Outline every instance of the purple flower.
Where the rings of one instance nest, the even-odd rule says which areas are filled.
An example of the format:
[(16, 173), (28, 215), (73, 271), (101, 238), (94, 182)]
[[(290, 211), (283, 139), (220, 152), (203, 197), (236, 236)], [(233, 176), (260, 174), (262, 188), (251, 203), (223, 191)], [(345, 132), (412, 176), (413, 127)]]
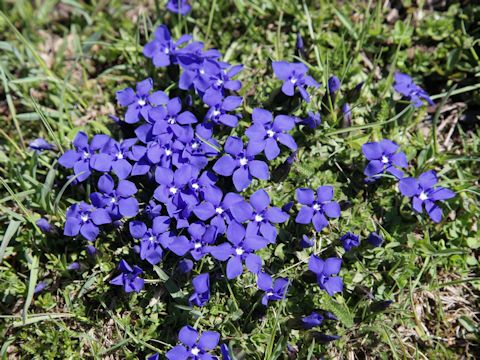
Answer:
[(164, 67), (178, 62), (176, 56), (177, 48), (184, 43), (189, 41), (192, 37), (189, 35), (182, 35), (178, 41), (174, 42), (171, 37), (168, 27), (164, 25), (160, 25), (155, 32), (153, 40), (145, 45), (143, 49), (143, 53), (147, 58), (151, 58), (155, 67)]
[(323, 323), (324, 317), (320, 314), (316, 312), (313, 312), (309, 315), (301, 318), (304, 327), (308, 329), (319, 326)]
[(431, 99), (426, 91), (414, 83), (412, 78), (409, 75), (397, 72), (396, 72), (394, 76), (395, 82), (393, 86), (394, 90), (396, 91), (411, 101), (416, 108), (423, 106), (423, 102), (422, 99), (426, 100), (429, 105), (434, 105), (433, 99)]
[(264, 152), (268, 160), (274, 160), (280, 153), (280, 149), (277, 143), (281, 143), (293, 151), (297, 151), (297, 145), (292, 136), (288, 133), (295, 125), (295, 119), (292, 117), (284, 115), (277, 115), (274, 120), (272, 115), (269, 111), (257, 108), (254, 108), (252, 115), (253, 123), (245, 132), (246, 135), (250, 140), (247, 147), (247, 151), (254, 153)]
[(196, 360), (205, 359), (205, 360), (214, 358), (208, 353), (217, 346), (220, 338), (220, 334), (212, 331), (205, 331), (199, 336), (198, 332), (192, 327), (187, 325), (181, 328), (178, 337), (182, 345), (178, 345), (174, 347), (166, 353), (166, 358), (170, 360), (184, 360), (191, 359)]
[(112, 177), (108, 174), (104, 174), (99, 179), (97, 184), (99, 192), (95, 192), (90, 195), (90, 198), (94, 206), (100, 208), (105, 208), (113, 220), (118, 220), (124, 217), (133, 217), (139, 212), (139, 205), (137, 200), (134, 196), (137, 192), (137, 188), (133, 182), (126, 180), (119, 180), (116, 190), (115, 187), (115, 183)]
[(53, 226), (49, 223), (47, 219), (43, 218), (41, 218), (36, 221), (36, 224), (40, 229), (43, 233), (48, 233), (52, 232), (53, 228)]
[(237, 126), (238, 122), (238, 115), (227, 114), (240, 106), (242, 102), (242, 98), (238, 96), (228, 96), (224, 98), (220, 92), (208, 93), (208, 92), (203, 96), (203, 101), (210, 107), (205, 116), (205, 120), (209, 120), (218, 125), (222, 124), (232, 128)]
[(138, 122), (141, 116), (147, 121), (150, 109), (155, 106), (168, 104), (168, 96), (162, 91), (158, 91), (151, 93), (150, 92), (153, 86), (153, 81), (150, 77), (136, 84), (136, 92), (130, 88), (126, 88), (116, 93), (116, 97), (119, 104), (124, 107), (128, 107), (125, 116), (125, 122), (132, 124)]
[(331, 218), (336, 218), (340, 217), (341, 212), (339, 204), (335, 201), (332, 201), (333, 197), (333, 186), (320, 186), (317, 190), (317, 194), (316, 198), (313, 190), (304, 188), (300, 188), (296, 190), (297, 201), (303, 205), (296, 217), (295, 222), (302, 224), (308, 224), (312, 222), (316, 231), (320, 232), (329, 223), (326, 217)]
[(59, 158), (58, 162), (66, 168), (73, 168), (77, 181), (81, 182), (87, 179), (91, 173), (93, 169), (102, 172), (106, 172), (110, 170), (111, 166), (111, 162), (110, 158), (107, 154), (95, 153), (95, 151), (100, 149), (111, 139), (106, 135), (95, 135), (89, 145), (88, 140), (88, 136), (83, 132), (79, 132), (73, 141), (73, 144), (76, 150), (68, 150)]
[(209, 301), (210, 297), (210, 282), (208, 273), (203, 273), (193, 278), (192, 282), (194, 290), (194, 293), (189, 297), (189, 301), (191, 305), (195, 305), (201, 307), (205, 305)]
[(288, 96), (293, 96), (296, 88), (298, 89), (301, 95), (306, 102), (310, 102), (310, 97), (305, 87), (311, 86), (316, 88), (320, 85), (310, 76), (306, 75), (308, 67), (302, 63), (289, 63), (285, 61), (280, 61), (278, 62), (273, 62), (272, 64), (275, 75), (284, 82), (282, 86), (282, 92)]
[(289, 215), (277, 207), (270, 207), (270, 198), (267, 192), (262, 189), (260, 189), (251, 195), (250, 200), (250, 204), (245, 201), (240, 201), (232, 206), (231, 212), (236, 221), (242, 223), (248, 221), (247, 230), (248, 234), (260, 234), (264, 237), (269, 240), (270, 243), (274, 243), (277, 236), (277, 230), (273, 224), (282, 223), (288, 220)]
[(86, 240), (93, 241), (98, 236), (99, 232), (98, 226), (111, 223), (111, 217), (106, 209), (98, 208), (81, 201), (80, 203), (74, 204), (67, 209), (66, 216), (66, 220), (64, 228), (64, 235), (73, 237), (78, 235), (80, 233)]
[(193, 269), (194, 263), (189, 259), (183, 259), (179, 261), (178, 266), (179, 270), (183, 273), (187, 273), (191, 271)]
[(57, 148), (52, 144), (48, 143), (47, 141), (42, 138), (37, 138), (29, 143), (29, 148), (36, 151), (37, 152), (41, 152), (44, 150), (54, 150)]
[(301, 240), (300, 241), (300, 247), (304, 248), (302, 249), (308, 248), (314, 246), (314, 240), (309, 238), (305, 235), (303, 235)]
[(46, 282), (42, 281), (40, 282), (35, 286), (34, 290), (34, 294), (36, 294), (40, 292), (46, 288), (47, 284)]
[(226, 271), (228, 279), (234, 279), (243, 273), (243, 261), (248, 268), (247, 269), (253, 273), (257, 273), (261, 270), (262, 260), (258, 255), (254, 254), (254, 251), (261, 249), (268, 245), (268, 240), (255, 234), (249, 234), (242, 225), (233, 220), (227, 231), (227, 239), (231, 242), (210, 247), (209, 250), (212, 256), (216, 259), (221, 261), (225, 261), (228, 259)]
[(229, 224), (233, 218), (230, 210), (233, 206), (235, 204), (243, 200), (242, 196), (233, 192), (227, 193), (224, 197), (221, 189), (215, 186), (211, 186), (204, 190), (204, 197), (205, 201), (194, 207), (193, 210), (194, 214), (202, 221), (206, 221), (211, 218), (210, 224), (216, 227), (219, 234), (224, 234), (226, 230), (226, 224)]
[(233, 182), (237, 191), (241, 191), (247, 188), (252, 183), (252, 176), (262, 180), (269, 180), (269, 173), (268, 166), (265, 162), (255, 159), (254, 157), (257, 153), (249, 149), (245, 150), (242, 140), (237, 137), (229, 136), (225, 144), (224, 149), (227, 154), (223, 156), (214, 164), (213, 169), (215, 172), (223, 176), (232, 176)]
[(408, 166), (407, 158), (403, 152), (399, 151), (399, 146), (391, 140), (384, 139), (379, 142), (369, 142), (362, 145), (362, 152), (369, 161), (368, 165), (365, 167), (364, 172), (368, 179), (375, 180), (379, 176), (377, 175), (386, 171), (393, 175), (400, 180), (403, 176), (403, 172), (396, 168), (404, 168)]
[(455, 192), (440, 186), (435, 186), (438, 181), (435, 171), (431, 170), (422, 174), (416, 179), (412, 177), (401, 179), (399, 183), (400, 192), (405, 196), (412, 197), (412, 205), (415, 211), (422, 214), (424, 208), (432, 220), (437, 223), (441, 221), (443, 215), (443, 211), (436, 203), (436, 201), (442, 201), (455, 197)]
[(189, 5), (188, 0), (169, 0), (166, 7), (171, 12), (183, 15), (185, 15), (191, 10), (191, 6)]
[(185, 188), (191, 178), (192, 168), (190, 165), (183, 165), (176, 170), (175, 172), (169, 168), (157, 167), (155, 174), (155, 179), (159, 186), (155, 189), (154, 198), (166, 204), (169, 215), (175, 209), (181, 207), (184, 200), (181, 195), (187, 190)]
[(166, 216), (160, 216), (153, 219), (152, 228), (148, 228), (143, 222), (137, 221), (130, 221), (129, 226), (130, 233), (134, 239), (140, 239), (140, 258), (143, 260), (147, 260), (150, 264), (155, 265), (159, 263), (162, 259), (164, 250), (170, 245), (171, 239), (168, 232), (170, 225), (170, 219)]
[(378, 234), (375, 232), (373, 232), (368, 236), (367, 241), (368, 243), (375, 247), (377, 247), (381, 246), (383, 242), (383, 238)]
[(119, 179), (125, 179), (131, 174), (132, 166), (127, 159), (129, 157), (131, 148), (137, 141), (136, 137), (131, 139), (126, 139), (120, 143), (112, 139), (106, 144), (102, 150), (102, 153), (109, 154), (111, 157), (111, 166), (113, 171)]
[(287, 289), (288, 284), (289, 282), (287, 278), (277, 278), (273, 283), (272, 277), (266, 273), (260, 272), (258, 273), (257, 284), (258, 288), (266, 292), (262, 298), (262, 305), (267, 306), (269, 301), (275, 301), (284, 299)]
[(118, 268), (122, 273), (110, 281), (110, 284), (115, 285), (123, 286), (126, 293), (134, 291), (138, 293), (143, 289), (144, 285), (144, 279), (137, 277), (144, 272), (140, 267), (134, 265), (132, 270), (132, 268), (126, 261), (122, 259), (119, 264)]
[(91, 256), (93, 256), (97, 253), (97, 249), (92, 245), (87, 245), (86, 248), (87, 253)]
[(352, 122), (352, 114), (350, 106), (348, 103), (346, 103), (342, 105), (343, 120), (344, 120), (342, 124), (343, 124), (343, 127), (347, 127), (351, 126)]
[(340, 238), (342, 245), (347, 252), (349, 251), (354, 247), (358, 247), (360, 244), (360, 240), (359, 236), (354, 234), (350, 232), (348, 232)]
[(193, 132), (193, 131), (190, 125), (198, 122), (194, 114), (188, 111), (182, 111), (182, 104), (180, 98), (176, 97), (168, 101), (166, 107), (157, 107), (152, 109), (149, 114), (151, 118), (155, 121), (152, 131), (152, 135), (169, 134), (175, 135), (176, 138), (183, 138), (188, 137), (188, 131)]
[(341, 84), (339, 79), (337, 76), (333, 75), (328, 80), (327, 86), (328, 90), (328, 92), (330, 95), (331, 96), (340, 89)]
[(67, 266), (67, 270), (79, 270), (80, 268), (80, 264), (78, 262), (75, 262), (71, 263), (71, 264)]
[(319, 257), (315, 255), (311, 255), (309, 262), (309, 270), (313, 272), (317, 275), (317, 281), (321, 289), (324, 290), (331, 296), (338, 292), (341, 292), (343, 289), (343, 282), (341, 276), (333, 276), (338, 274), (340, 270), (341, 266), (342, 260), (338, 258), (330, 258), (323, 260)]
[(308, 115), (307, 118), (303, 119), (299, 118), (296, 118), (295, 121), (298, 124), (305, 125), (313, 129), (317, 128), (321, 123), (321, 116), (319, 112), (315, 112), (308, 111)]
[(220, 347), (221, 352), (222, 356), (222, 360), (233, 360), (233, 358), (232, 358), (228, 347), (227, 344), (222, 344)]
[(227, 69), (222, 66), (205, 66), (205, 74), (202, 78), (203, 82), (206, 82), (200, 87), (204, 87), (208, 86), (203, 96), (203, 100), (206, 104), (206, 99), (213, 96), (221, 96), (225, 95), (226, 90), (233, 91), (237, 91), (241, 88), (242, 84), (239, 80), (232, 80), (231, 78), (235, 76), (243, 69), (243, 65), (235, 65)]
[(191, 240), (188, 244), (187, 243), (188, 247), (187, 251), (190, 251), (191, 256), (197, 261), (201, 259), (201, 258), (208, 253), (208, 246), (212, 245), (215, 241), (218, 234), (217, 230), (215, 226), (205, 226), (202, 222), (198, 222), (190, 225), (188, 229), (188, 233), (190, 234)]

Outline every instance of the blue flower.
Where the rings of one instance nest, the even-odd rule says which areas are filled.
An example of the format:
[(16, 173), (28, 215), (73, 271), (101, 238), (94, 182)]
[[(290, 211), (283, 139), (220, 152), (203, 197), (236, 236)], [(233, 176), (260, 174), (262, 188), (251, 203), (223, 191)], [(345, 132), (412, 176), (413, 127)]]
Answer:
[(253, 123), (245, 132), (246, 136), (251, 140), (248, 144), (247, 150), (254, 153), (264, 152), (268, 160), (274, 160), (280, 153), (280, 149), (277, 143), (281, 143), (293, 151), (297, 151), (297, 145), (292, 136), (288, 133), (295, 125), (295, 119), (292, 117), (284, 115), (277, 115), (274, 120), (272, 115), (269, 111), (257, 108), (254, 108), (252, 115)]
[(368, 243), (375, 247), (377, 247), (381, 246), (383, 242), (383, 238), (378, 234), (375, 232), (373, 232), (368, 236), (367, 241)]
[(174, 42), (171, 37), (169, 29), (164, 25), (160, 25), (155, 32), (153, 40), (145, 45), (143, 49), (143, 53), (146, 57), (151, 59), (155, 67), (164, 67), (169, 65), (178, 63), (176, 55), (179, 46), (191, 40), (191, 35), (182, 35), (178, 41)]
[(334, 276), (340, 272), (342, 260), (338, 258), (329, 258), (324, 260), (313, 254), (310, 258), (308, 267), (310, 271), (314, 272), (317, 276), (317, 281), (321, 289), (324, 290), (331, 296), (338, 292), (341, 292), (343, 289), (343, 279), (339, 276)]
[(284, 82), (282, 86), (282, 92), (288, 96), (293, 96), (296, 88), (298, 89), (301, 95), (306, 102), (310, 102), (310, 97), (305, 88), (309, 86), (317, 88), (319, 85), (311, 76), (307, 75), (308, 67), (302, 63), (289, 63), (285, 61), (280, 61), (278, 62), (273, 62), (272, 64), (275, 75)]
[(301, 318), (304, 327), (308, 329), (319, 326), (323, 323), (324, 319), (324, 317), (320, 314), (316, 312), (313, 312), (309, 315)]
[(198, 332), (192, 327), (187, 325), (181, 328), (178, 336), (179, 340), (182, 344), (174, 347), (166, 353), (166, 358), (170, 360), (182, 360), (191, 359), (195, 360), (200, 359), (211, 360), (214, 358), (208, 353), (216, 347), (217, 347), (220, 337), (219, 333), (212, 331), (205, 331), (199, 336)]
[(276, 301), (284, 299), (289, 281), (285, 278), (277, 278), (273, 283), (272, 277), (266, 273), (260, 272), (258, 273), (257, 284), (258, 288), (264, 291), (265, 293), (261, 301), (264, 306), (267, 306), (269, 301)]
[(298, 124), (305, 125), (313, 129), (317, 128), (321, 123), (321, 116), (319, 112), (315, 112), (308, 111), (308, 115), (307, 118), (303, 119), (299, 118), (295, 118), (295, 122)]
[(49, 233), (53, 231), (53, 226), (49, 223), (47, 219), (43, 218), (41, 218), (36, 221), (36, 224), (40, 229), (43, 233)]
[(83, 132), (79, 132), (73, 141), (73, 143), (75, 150), (68, 150), (59, 158), (58, 162), (66, 168), (73, 168), (77, 181), (81, 182), (87, 179), (93, 170), (96, 170), (102, 172), (108, 172), (111, 168), (111, 161), (109, 155), (101, 153), (96, 153), (96, 151), (102, 148), (111, 139), (106, 135), (95, 135), (90, 144), (89, 144), (87, 135)]
[(118, 268), (122, 273), (110, 281), (110, 284), (115, 285), (123, 286), (126, 293), (134, 291), (138, 293), (143, 289), (144, 285), (144, 280), (138, 276), (143, 273), (142, 269), (136, 265), (132, 268), (126, 261), (122, 259), (119, 264)]
[(205, 120), (209, 120), (218, 125), (222, 124), (232, 128), (237, 126), (238, 122), (238, 115), (229, 114), (228, 112), (230, 112), (234, 110), (240, 106), (242, 102), (242, 98), (238, 96), (228, 96), (224, 99), (222, 95), (223, 94), (215, 92), (216, 93), (210, 94), (206, 93), (204, 97), (204, 102), (210, 107), (205, 116)]
[(250, 234), (260, 234), (272, 243), (275, 242), (277, 235), (277, 230), (273, 224), (282, 223), (288, 220), (289, 215), (277, 207), (270, 207), (270, 198), (267, 192), (263, 189), (259, 189), (250, 196), (250, 204), (245, 201), (240, 201), (232, 206), (231, 212), (236, 221), (242, 223), (248, 221), (247, 228), (247, 232)]
[(64, 228), (64, 235), (73, 237), (78, 235), (80, 233), (86, 240), (92, 241), (99, 235), (99, 228), (98, 226), (111, 223), (111, 218), (107, 210), (102, 208), (97, 208), (84, 202), (77, 203), (79, 204), (74, 204), (67, 209), (66, 216), (66, 220)]
[(115, 187), (115, 183), (112, 177), (108, 174), (104, 174), (99, 179), (97, 184), (99, 192), (93, 192), (90, 196), (93, 205), (99, 208), (103, 208), (107, 210), (112, 220), (118, 220), (124, 217), (133, 217), (139, 212), (139, 205), (137, 200), (134, 196), (137, 192), (137, 188), (134, 183), (128, 180), (119, 180), (116, 190)]
[(243, 263), (244, 261), (249, 271), (253, 273), (258, 273), (261, 269), (262, 263), (262, 259), (257, 255), (254, 252), (268, 246), (268, 240), (255, 234), (249, 234), (242, 225), (235, 221), (233, 221), (228, 228), (226, 236), (229, 242), (210, 247), (209, 250), (212, 256), (216, 259), (222, 261), (228, 260), (226, 271), (228, 279), (234, 279), (243, 273)]
[(162, 91), (158, 91), (151, 93), (150, 92), (153, 86), (153, 81), (150, 77), (136, 84), (136, 92), (130, 88), (126, 88), (116, 93), (116, 97), (119, 104), (124, 107), (128, 107), (125, 116), (125, 122), (131, 124), (136, 123), (140, 120), (140, 116), (147, 121), (150, 109), (155, 106), (168, 104), (168, 96)]
[(416, 108), (423, 106), (423, 102), (422, 99), (427, 101), (428, 105), (434, 105), (433, 99), (431, 99), (426, 91), (414, 83), (413, 79), (409, 75), (397, 72), (396, 72), (394, 76), (395, 84), (394, 82), (393, 88), (399, 93), (404, 96), (411, 101)]
[(210, 297), (210, 288), (209, 273), (203, 273), (193, 278), (192, 282), (194, 290), (194, 292), (189, 298), (189, 303), (201, 307), (205, 305), (209, 301)]
[(295, 222), (302, 224), (308, 224), (312, 222), (316, 231), (320, 232), (325, 227), (329, 224), (326, 216), (330, 218), (338, 218), (341, 214), (340, 205), (335, 201), (333, 201), (333, 186), (320, 186), (317, 190), (317, 194), (316, 198), (313, 190), (304, 188), (300, 188), (296, 190), (297, 201), (303, 205), (296, 217)]
[(54, 150), (57, 148), (52, 144), (48, 143), (47, 141), (42, 138), (37, 138), (29, 143), (29, 148), (39, 153), (43, 151), (44, 150)]
[(349, 251), (354, 247), (358, 247), (360, 244), (360, 240), (359, 236), (354, 234), (350, 232), (348, 232), (340, 238), (342, 245), (347, 252)]
[(314, 246), (314, 240), (309, 238), (308, 237), (307, 235), (303, 235), (301, 240), (300, 241), (300, 247), (304, 249), (307, 248)]
[(408, 166), (407, 158), (403, 152), (399, 151), (399, 146), (391, 140), (384, 139), (379, 142), (369, 142), (362, 145), (362, 152), (369, 161), (363, 172), (369, 180), (374, 180), (378, 178), (378, 175), (386, 171), (393, 175), (400, 180), (403, 176), (403, 172), (396, 167), (403, 168)]
[(268, 166), (265, 162), (255, 159), (256, 152), (248, 148), (245, 150), (241, 139), (233, 136), (229, 136), (226, 141), (224, 149), (227, 154), (223, 156), (214, 164), (213, 169), (215, 172), (223, 176), (232, 176), (233, 182), (237, 191), (241, 191), (247, 188), (251, 183), (254, 177), (264, 180), (268, 180), (270, 175), (269, 174)]
[(191, 7), (187, 0), (169, 0), (166, 7), (171, 12), (183, 15), (186, 15), (191, 9)]
[(440, 186), (435, 186), (438, 181), (435, 171), (431, 170), (422, 174), (416, 179), (412, 177), (401, 179), (399, 183), (400, 192), (405, 196), (412, 197), (412, 205), (415, 211), (422, 214), (424, 208), (432, 220), (437, 223), (441, 221), (443, 214), (442, 209), (437, 205), (436, 201), (442, 201), (455, 197), (455, 192)]
[(157, 216), (153, 221), (152, 228), (148, 228), (143, 222), (137, 221), (130, 221), (129, 226), (130, 233), (134, 239), (140, 239), (140, 258), (143, 260), (147, 260), (150, 264), (155, 265), (159, 263), (163, 256), (164, 249), (167, 249), (171, 242), (171, 238), (169, 233), (170, 221), (167, 216)]

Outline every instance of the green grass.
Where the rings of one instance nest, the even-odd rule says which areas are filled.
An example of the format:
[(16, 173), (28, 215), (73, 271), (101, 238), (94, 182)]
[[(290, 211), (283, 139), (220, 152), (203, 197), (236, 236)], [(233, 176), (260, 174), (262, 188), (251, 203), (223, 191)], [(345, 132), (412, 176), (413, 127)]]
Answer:
[[(165, 1), (153, 1), (134, 6), (122, 1), (0, 1), (0, 337), (1, 358), (68, 359), (109, 358), (142, 359), (157, 351), (162, 354), (175, 344), (178, 329), (186, 324), (219, 331), (240, 359), (396, 358), (441, 359), (478, 358), (480, 273), (478, 267), (480, 196), (480, 91), (479, 38), (480, 6), (455, 4), (445, 9), (421, 8), (406, 0), (396, 19), (382, 2), (356, 2), (245, 0), (194, 0), (191, 14), (183, 19), (163, 11)], [(342, 273), (346, 286), (344, 293), (331, 298), (322, 293), (305, 267), (310, 253), (295, 246), (306, 229), (291, 222), (281, 230), (278, 243), (260, 253), (271, 271), (292, 280), (287, 299), (265, 309), (260, 305), (254, 276), (246, 273), (235, 281), (218, 280), (212, 283), (212, 298), (206, 308), (188, 309), (189, 277), (174, 275), (162, 265), (148, 272), (146, 291), (128, 296), (107, 284), (120, 258), (131, 253), (129, 236), (121, 230), (100, 237), (95, 243), (100, 255), (93, 259), (85, 254), (85, 242), (62, 236), (66, 208), (75, 201), (88, 198), (89, 189), (67, 186), (67, 172), (57, 165), (58, 153), (35, 154), (27, 149), (28, 142), (39, 136), (57, 145), (59, 152), (68, 148), (76, 132), (119, 134), (107, 115), (118, 112), (114, 92), (150, 75), (161, 90), (168, 85), (164, 70), (155, 71), (141, 53), (142, 46), (159, 23), (167, 23), (175, 37), (187, 32), (221, 51), (226, 62), (244, 64), (241, 95), (245, 97), (243, 128), (248, 122), (252, 109), (266, 103), (280, 84), (271, 71), (271, 60), (294, 60), (296, 32), (303, 34), (311, 74), (324, 84), (332, 73), (342, 79), (342, 92), (316, 131), (297, 131), (296, 138), (302, 147), (285, 181), (263, 183), (278, 206), (294, 199), (294, 188), (333, 184), (337, 199), (349, 203), (341, 218), (317, 236), (315, 252), (322, 253), (347, 230), (366, 236), (369, 231), (380, 230), (387, 243), (379, 249), (363, 249), (345, 257)], [(438, 171), (442, 184), (456, 191), (458, 196), (444, 205), (445, 221), (436, 225), (424, 217), (415, 215), (391, 179), (385, 179), (373, 190), (363, 184), (361, 144), (384, 137), (397, 141), (408, 156), (412, 176), (433, 168)], [(436, 109), (406, 110), (391, 90), (394, 70), (410, 73), (436, 99)], [(298, 318), (318, 307), (334, 312), (341, 321), (323, 330), (343, 336), (337, 343), (321, 344), (313, 333), (299, 329)], [(366, 82), (359, 98), (352, 102), (353, 126), (341, 129), (342, 114), (338, 111), (342, 98), (361, 81)], [(44, 236), (34, 223), (41, 216), (47, 216), (58, 227), (56, 234)], [(312, 104), (297, 111), (296, 115), (319, 107), (325, 90), (314, 91)], [(48, 283), (46, 291), (33, 295), (33, 289), (40, 280)], [(67, 265), (76, 260), (82, 264), (82, 272), (67, 271)], [(394, 300), (388, 309), (380, 309), (383, 300)], [(204, 269), (213, 267), (211, 261), (204, 261)]]

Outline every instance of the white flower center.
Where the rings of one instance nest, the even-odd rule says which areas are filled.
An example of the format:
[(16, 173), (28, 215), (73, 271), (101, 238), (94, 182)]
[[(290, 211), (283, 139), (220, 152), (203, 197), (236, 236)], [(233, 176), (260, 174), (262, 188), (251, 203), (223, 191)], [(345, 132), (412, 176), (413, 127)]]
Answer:
[(218, 215), (219, 213), (219, 215), (223, 213), (224, 211), (221, 207), (217, 207), (215, 210)]
[(197, 183), (193, 183), (192, 186), (192, 188), (196, 190), (199, 189), (199, 184)]
[(169, 149), (165, 149), (165, 154), (166, 156), (170, 156), (172, 153), (173, 152)]
[(194, 150), (198, 148), (199, 146), (200, 145), (196, 142), (195, 141), (192, 145), (192, 149), (194, 149)]
[(84, 222), (88, 221), (89, 217), (87, 214), (85, 214), (81, 216), (81, 220)]
[(124, 157), (124, 155), (120, 152), (116, 154), (116, 158), (119, 159), (123, 159)]
[(171, 116), (167, 119), (167, 122), (170, 124), (175, 124), (175, 118)]
[(197, 356), (199, 354), (200, 350), (199, 348), (195, 347), (191, 349), (191, 353), (193, 356)]
[(220, 115), (221, 112), (217, 109), (215, 109), (212, 114), (214, 118), (215, 117), (217, 116)]
[(177, 188), (172, 186), (173, 187), (170, 187), (169, 191), (171, 192), (169, 193), (176, 194), (177, 192)]
[(317, 211), (320, 210), (320, 205), (318, 204), (314, 204), (313, 207), (313, 209)]
[(87, 159), (90, 158), (90, 153), (86, 151), (83, 152), (83, 157)]
[(146, 102), (144, 99), (139, 99), (138, 101), (138, 105), (143, 106), (147, 103)]
[(195, 249), (201, 248), (202, 246), (202, 244), (198, 242), (196, 242), (194, 246)]
[(255, 220), (256, 222), (260, 222), (263, 221), (263, 217), (261, 215), (257, 214), (256, 216), (255, 214)]
[(219, 79), (216, 81), (216, 85), (218, 86), (221, 86), (223, 84), (223, 80)]
[(298, 80), (294, 77), (293, 76), (290, 80), (292, 84), (295, 84), (297, 81)]
[(267, 130), (267, 134), (269, 138), (273, 137), (275, 134), (275, 132), (274, 131), (270, 129), (271, 130)]
[(165, 48), (164, 51), (165, 54), (169, 54), (170, 50), (167, 48)]
[(428, 199), (428, 195), (424, 192), (422, 191), (419, 196), (420, 200), (422, 200), (423, 201)]
[(245, 166), (248, 162), (248, 159), (244, 157), (240, 159), (240, 164), (241, 166)]
[(204, 69), (200, 69), (199, 72), (200, 74), (204, 75), (205, 74), (205, 70)]
[(116, 201), (116, 200), (113, 196), (110, 200), (111, 203), (115, 203)]
[(152, 242), (156, 239), (155, 238), (153, 235), (149, 237), (148, 240)]
[(238, 256), (242, 255), (244, 252), (244, 250), (243, 249), (239, 247), (238, 249), (237, 247), (235, 251)]
[(269, 293), (268, 291), (266, 295), (269, 297), (273, 295), (273, 292), (269, 291)]
[(382, 163), (386, 164), (390, 162), (389, 161), (388, 157), (384, 156), (382, 156), (382, 161), (381, 159)]

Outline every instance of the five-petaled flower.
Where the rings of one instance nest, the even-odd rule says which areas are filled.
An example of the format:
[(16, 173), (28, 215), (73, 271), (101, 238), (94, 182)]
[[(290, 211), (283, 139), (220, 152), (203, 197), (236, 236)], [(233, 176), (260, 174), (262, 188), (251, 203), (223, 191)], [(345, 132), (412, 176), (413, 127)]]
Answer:
[(262, 249), (268, 245), (268, 240), (255, 234), (248, 233), (242, 225), (235, 221), (232, 222), (228, 228), (226, 236), (229, 241), (209, 248), (211, 255), (218, 260), (225, 261), (228, 259), (226, 273), (228, 279), (234, 279), (243, 273), (243, 262), (245, 262), (247, 269), (253, 273), (257, 273), (261, 270), (262, 260), (254, 251)]
[(399, 151), (399, 146), (391, 140), (384, 139), (379, 142), (369, 142), (362, 145), (362, 152), (369, 161), (368, 165), (365, 167), (364, 172), (368, 180), (374, 180), (379, 177), (377, 175), (386, 171), (393, 175), (400, 180), (403, 176), (403, 172), (396, 167), (403, 168), (408, 167), (407, 159), (404, 153)]
[(64, 228), (64, 235), (73, 237), (78, 235), (80, 233), (86, 240), (92, 241), (99, 235), (99, 225), (110, 224), (112, 220), (107, 210), (102, 208), (97, 208), (84, 202), (71, 205), (67, 210), (66, 215), (66, 220)]
[(443, 211), (436, 203), (436, 201), (442, 201), (455, 197), (455, 192), (440, 186), (435, 186), (438, 181), (435, 171), (431, 170), (422, 174), (416, 179), (412, 177), (401, 179), (399, 182), (399, 188), (403, 196), (412, 197), (412, 206), (417, 213), (422, 213), (424, 208), (431, 219), (437, 223), (441, 221), (443, 215)]
[(173, 42), (169, 29), (164, 25), (160, 25), (155, 32), (153, 40), (145, 45), (143, 49), (143, 53), (146, 57), (151, 59), (155, 67), (162, 67), (177, 63), (176, 54), (177, 48), (181, 45), (191, 40), (191, 35), (182, 35), (177, 42)]
[(347, 233), (343, 235), (340, 239), (341, 242), (343, 247), (347, 252), (351, 250), (354, 247), (358, 247), (360, 244), (360, 237), (357, 235), (351, 232), (347, 232)]
[(247, 150), (254, 153), (259, 153), (263, 150), (268, 160), (274, 160), (280, 153), (280, 149), (277, 143), (281, 143), (293, 151), (297, 151), (297, 145), (294, 139), (288, 132), (294, 128), (295, 124), (295, 118), (285, 115), (277, 115), (274, 120), (272, 113), (266, 110), (255, 108), (252, 114), (253, 124), (244, 132), (249, 139)]
[(182, 327), (179, 333), (178, 338), (182, 345), (178, 345), (174, 347), (165, 354), (168, 360), (184, 360), (191, 359), (195, 360), (214, 359), (208, 352), (217, 347), (220, 337), (219, 333), (212, 331), (205, 331), (199, 336), (198, 332), (191, 326), (187, 325), (187, 326)]
[(241, 191), (247, 188), (251, 183), (254, 177), (263, 180), (269, 180), (269, 173), (268, 166), (264, 161), (257, 160), (253, 157), (259, 153), (248, 148), (245, 151), (244, 145), (241, 139), (233, 136), (229, 136), (225, 144), (224, 149), (227, 154), (223, 156), (214, 164), (213, 169), (215, 172), (223, 176), (231, 176), (235, 187), (237, 191)]
[(296, 190), (297, 201), (303, 205), (296, 217), (295, 222), (302, 224), (308, 224), (312, 222), (316, 231), (320, 232), (325, 227), (329, 224), (329, 222), (326, 217), (331, 218), (336, 218), (340, 217), (341, 212), (339, 204), (335, 201), (333, 201), (333, 186), (320, 186), (317, 190), (317, 194), (316, 198), (313, 190), (304, 188), (300, 188)]
[(323, 260), (319, 257), (315, 255), (311, 255), (309, 262), (309, 270), (315, 273), (317, 277), (317, 281), (321, 289), (324, 290), (331, 296), (338, 292), (341, 292), (343, 289), (343, 279), (339, 276), (334, 276), (340, 272), (342, 260), (339, 258), (330, 258)]
[(302, 97), (306, 102), (310, 102), (310, 96), (305, 88), (309, 86), (317, 88), (319, 85), (311, 76), (307, 75), (308, 67), (302, 63), (291, 63), (284, 61), (272, 62), (274, 72), (277, 77), (284, 82), (282, 86), (282, 92), (288, 96), (293, 96), (296, 88), (298, 89)]
[(396, 72), (394, 76), (395, 82), (393, 86), (396, 91), (411, 101), (416, 108), (423, 106), (423, 102), (422, 99), (426, 100), (429, 105), (434, 105), (433, 99), (431, 99), (426, 91), (414, 83), (413, 79), (409, 75), (397, 72)]
[(263, 272), (258, 272), (257, 284), (258, 288), (264, 291), (265, 293), (263, 296), (261, 301), (264, 306), (268, 306), (268, 301), (275, 301), (284, 299), (286, 294), (287, 288), (289, 282), (287, 278), (278, 278), (273, 281), (271, 276)]
[(124, 260), (122, 259), (119, 264), (118, 268), (122, 273), (110, 281), (110, 284), (124, 287), (125, 292), (129, 293), (133, 291), (139, 292), (143, 289), (144, 285), (144, 280), (138, 276), (144, 271), (139, 267), (134, 264), (133, 268)]

